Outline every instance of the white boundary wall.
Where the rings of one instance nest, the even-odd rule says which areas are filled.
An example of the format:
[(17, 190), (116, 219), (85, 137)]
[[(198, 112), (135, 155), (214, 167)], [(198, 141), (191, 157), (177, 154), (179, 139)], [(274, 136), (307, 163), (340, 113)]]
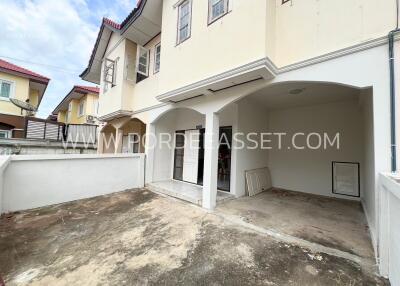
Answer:
[(3, 193), (0, 201), (2, 213), (35, 208), (39, 207), (108, 194), (134, 188), (144, 187), (144, 154), (115, 154), (111, 155), (19, 155), (3, 158), (10, 158), (7, 166), (2, 170), (1, 166), (4, 159), (0, 156), (0, 177), (3, 189)]
[(400, 207), (400, 176), (398, 175), (393, 176), (388, 174), (381, 174), (379, 178), (379, 194), (380, 198), (379, 213), (379, 220), (380, 224), (379, 233), (379, 261), (380, 271), (382, 275), (389, 277), (392, 286), (400, 286)]
[(4, 185), (4, 172), (8, 165), (11, 157), (9, 156), (0, 156), (0, 215), (2, 212), (3, 195)]

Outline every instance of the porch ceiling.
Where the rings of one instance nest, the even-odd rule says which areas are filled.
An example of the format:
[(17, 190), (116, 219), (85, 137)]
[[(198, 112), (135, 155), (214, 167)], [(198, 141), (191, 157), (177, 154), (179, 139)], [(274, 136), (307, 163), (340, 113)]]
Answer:
[(342, 101), (357, 100), (360, 93), (359, 89), (341, 85), (329, 83), (301, 82), (292, 82), (288, 83), (285, 83), (269, 86), (250, 95), (246, 98), (256, 101), (259, 104), (264, 106), (270, 110), (304, 106), (336, 102)]

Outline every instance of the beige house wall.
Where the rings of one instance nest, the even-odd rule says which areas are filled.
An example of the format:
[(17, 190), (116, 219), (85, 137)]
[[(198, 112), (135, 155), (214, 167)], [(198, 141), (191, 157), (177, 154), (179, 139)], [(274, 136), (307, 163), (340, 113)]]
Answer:
[[(6, 73), (0, 72), (0, 79), (11, 82), (13, 82), (13, 89), (11, 92), (11, 97), (24, 101), (28, 99), (30, 94), (29, 79), (24, 78)], [(0, 99), (0, 113), (15, 115), (21, 115), (21, 109), (13, 104), (8, 100)]]
[(281, 0), (275, 0), (275, 24), (272, 24), (275, 29), (275, 48), (276, 54), (268, 55), (274, 62), (278, 66), (284, 66), (324, 54), (362, 43), (363, 42), (385, 36), (396, 27), (396, 1), (383, 0), (336, 0), (332, 1), (326, 0), (293, 0), (283, 4)]
[(177, 45), (177, 33), (178, 7), (175, 6), (177, 0), (164, 0), (163, 4), (162, 45), (162, 65), (169, 71), (163, 73), (160, 79), (160, 86), (159, 93), (161, 94), (226, 71), (265, 57), (266, 49), (266, 42), (265, 38), (267, 33), (266, 17), (267, 13), (267, 1), (252, 1), (250, 6), (248, 0), (238, 0), (230, 1), (229, 13), (208, 26), (208, 1), (192, 1), (192, 20), (191, 37), (182, 43)]

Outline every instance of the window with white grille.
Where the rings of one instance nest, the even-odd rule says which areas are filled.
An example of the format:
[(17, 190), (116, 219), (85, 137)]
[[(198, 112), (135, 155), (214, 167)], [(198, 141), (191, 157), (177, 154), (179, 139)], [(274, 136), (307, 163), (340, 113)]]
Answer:
[(191, 8), (192, 3), (191, 0), (188, 0), (181, 3), (178, 8), (178, 31), (177, 44), (181, 43), (190, 37), (191, 33), (191, 12), (192, 6)]
[(154, 64), (154, 73), (158, 73), (160, 69), (161, 52), (161, 44), (159, 44), (155, 46), (155, 52), (154, 59), (155, 57)]
[(228, 11), (228, 0), (209, 0), (209, 11), (208, 13), (209, 17), (208, 22), (211, 23), (216, 20), (220, 18), (225, 15)]
[(8, 100), (11, 96), (13, 87), (13, 83), (8, 81), (2, 80), (0, 80), (0, 99), (3, 99)]
[(149, 76), (149, 58), (150, 58), (149, 54), (150, 54), (149, 50), (141, 46), (138, 46), (137, 55), (137, 62), (136, 66), (137, 76), (137, 83), (145, 79)]

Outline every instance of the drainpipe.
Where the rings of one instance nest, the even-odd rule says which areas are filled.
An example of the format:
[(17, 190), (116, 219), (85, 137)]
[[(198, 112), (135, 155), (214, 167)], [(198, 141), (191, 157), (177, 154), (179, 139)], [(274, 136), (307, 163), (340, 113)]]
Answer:
[(395, 70), (394, 63), (395, 65), (394, 54), (394, 35), (398, 32), (400, 32), (400, 30), (397, 29), (390, 32), (388, 36), (389, 38), (389, 57), (390, 79), (390, 105), (391, 137), (391, 171), (396, 173), (397, 169), (396, 138), (396, 109), (395, 86)]
[(391, 170), (393, 173), (397, 171), (397, 161), (396, 138), (396, 106), (395, 73), (395, 66), (394, 41), (394, 37), (396, 33), (400, 32), (399, 25), (399, 0), (396, 0), (396, 28), (388, 34), (389, 42), (389, 57), (390, 79), (390, 110), (391, 132)]

